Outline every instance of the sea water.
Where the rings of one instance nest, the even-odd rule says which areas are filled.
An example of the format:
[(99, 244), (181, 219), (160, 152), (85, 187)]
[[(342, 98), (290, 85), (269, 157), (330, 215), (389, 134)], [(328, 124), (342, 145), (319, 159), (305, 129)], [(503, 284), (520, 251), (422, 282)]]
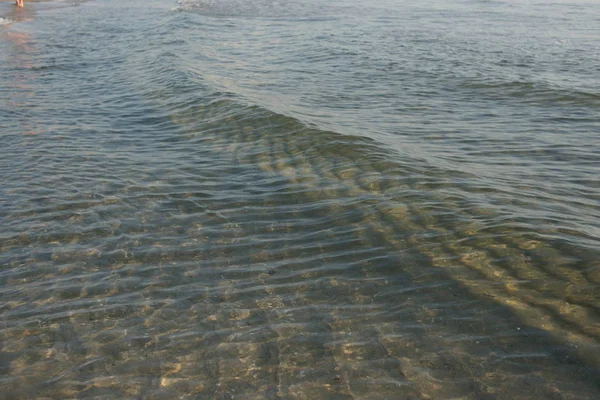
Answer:
[(594, 1), (358, 0), (129, 0), (93, 0), (81, 2), (26, 2), (22, 10), (0, 2), (0, 73), (0, 399), (597, 399), (600, 393), (600, 6)]

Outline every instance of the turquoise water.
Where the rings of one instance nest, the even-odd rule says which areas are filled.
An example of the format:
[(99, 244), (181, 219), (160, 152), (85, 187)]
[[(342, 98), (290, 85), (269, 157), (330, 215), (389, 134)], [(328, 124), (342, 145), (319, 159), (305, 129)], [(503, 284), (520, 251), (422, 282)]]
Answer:
[(0, 399), (597, 399), (600, 395), (600, 4), (582, 1), (450, 1), (182, 0), (92, 0), (85, 2), (26, 2), (23, 10), (0, 2)]

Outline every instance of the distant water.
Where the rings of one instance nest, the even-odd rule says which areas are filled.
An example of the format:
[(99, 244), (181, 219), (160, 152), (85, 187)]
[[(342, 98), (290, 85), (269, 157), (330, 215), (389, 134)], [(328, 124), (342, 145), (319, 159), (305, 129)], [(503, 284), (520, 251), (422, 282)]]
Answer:
[(0, 299), (0, 399), (599, 399), (600, 395), (600, 3), (592, 1), (358, 0), (92, 0), (85, 2), (29, 2), (19, 11), (9, 2), (0, 3)]

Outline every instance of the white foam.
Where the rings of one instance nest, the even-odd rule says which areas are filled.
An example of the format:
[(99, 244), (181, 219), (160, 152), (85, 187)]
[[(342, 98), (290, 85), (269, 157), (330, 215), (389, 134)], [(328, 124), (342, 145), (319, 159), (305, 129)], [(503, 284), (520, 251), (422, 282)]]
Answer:
[(178, 6), (174, 8), (176, 10), (187, 11), (195, 9), (210, 8), (214, 8), (218, 3), (214, 0), (178, 0), (177, 2)]
[(177, 6), (173, 10), (182, 11), (193, 11), (208, 15), (227, 16), (272, 17), (303, 16), (303, 15), (317, 12), (322, 4), (317, 0), (301, 2), (294, 0), (177, 0)]

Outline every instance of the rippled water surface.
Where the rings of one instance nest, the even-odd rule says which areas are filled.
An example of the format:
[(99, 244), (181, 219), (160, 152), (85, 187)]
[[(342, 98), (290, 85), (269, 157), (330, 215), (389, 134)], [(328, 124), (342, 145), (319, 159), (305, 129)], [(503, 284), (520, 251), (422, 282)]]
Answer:
[(129, 0), (92, 0), (84, 2), (26, 2), (24, 10), (0, 1), (0, 399), (599, 399), (600, 387), (600, 5), (594, 1), (358, 0)]

